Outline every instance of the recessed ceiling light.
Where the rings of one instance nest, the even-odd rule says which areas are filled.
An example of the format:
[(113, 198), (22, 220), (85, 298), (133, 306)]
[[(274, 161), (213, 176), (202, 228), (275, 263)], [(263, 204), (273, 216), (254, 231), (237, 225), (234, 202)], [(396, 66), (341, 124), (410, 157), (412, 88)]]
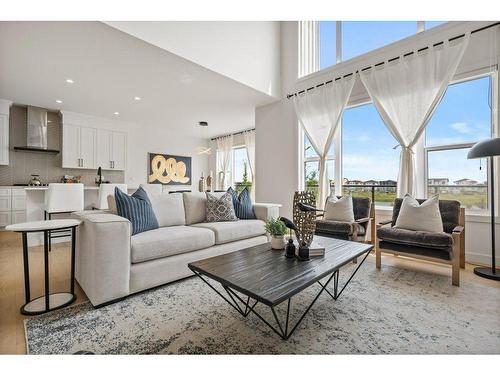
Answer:
[(75, 82), (73, 80), (68, 78), (67, 80), (66, 78), (66, 83), (72, 84)]
[(208, 126), (208, 122), (204, 121), (202, 121), (198, 122), (199, 127), (200, 126), (204, 126), (204, 127)]
[(114, 112), (114, 115), (118, 116), (119, 114), (119, 112)]
[(61, 104), (62, 104), (62, 100), (58, 100), (60, 99), (56, 100), (56, 103)]
[(135, 95), (134, 100), (139, 101), (141, 100), (141, 97), (137, 96), (136, 97)]

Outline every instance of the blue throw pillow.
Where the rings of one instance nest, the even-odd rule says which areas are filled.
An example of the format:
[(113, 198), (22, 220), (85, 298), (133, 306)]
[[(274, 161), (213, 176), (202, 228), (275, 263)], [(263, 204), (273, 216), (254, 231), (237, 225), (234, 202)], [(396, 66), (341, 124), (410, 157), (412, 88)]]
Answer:
[(128, 219), (132, 224), (132, 235), (133, 235), (150, 230), (157, 229), (159, 226), (150, 201), (144, 189), (140, 187), (130, 196), (123, 192), (117, 187), (115, 187), (115, 197), (118, 215)]
[(231, 194), (236, 215), (240, 219), (256, 219), (249, 191), (245, 186), (244, 190), (238, 196), (236, 191), (231, 187), (226, 191)]

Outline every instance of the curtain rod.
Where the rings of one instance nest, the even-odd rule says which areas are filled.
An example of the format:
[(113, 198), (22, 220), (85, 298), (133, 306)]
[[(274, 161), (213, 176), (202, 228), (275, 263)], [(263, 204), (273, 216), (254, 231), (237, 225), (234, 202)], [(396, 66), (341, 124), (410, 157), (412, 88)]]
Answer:
[[(288, 99), (299, 94), (315, 89), (338, 80), (352, 76), (360, 71), (364, 71), (368, 70), (372, 68), (372, 66), (367, 67), (363, 68), (354, 72), (327, 81), (300, 91), (296, 92), (292, 94), (289, 94), (285, 97)], [(471, 35), (472, 34), (488, 29), (495, 26), (500, 25), (500, 22), (496, 22), (494, 23), (471, 31)], [(465, 34), (461, 34), (453, 37), (447, 40), (450, 42), (465, 36)], [(400, 56), (399, 56), (386, 60), (390, 62), (400, 59)], [(417, 50), (417, 52), (421, 52), (430, 48), (427, 46)], [(383, 61), (372, 65), (376, 67), (377, 67), (386, 63)], [(433, 44), (433, 47), (435, 47), (443, 44), (445, 42), (443, 41)], [(403, 55), (404, 58), (411, 55), (415, 53), (413, 51)]]
[(237, 132), (215, 137), (210, 139), (212, 141), (217, 140), (217, 139), (229, 136), (233, 136), (245, 133), (245, 132), (254, 131), (255, 131), (255, 128), (250, 128), (252, 129), (249, 129)]

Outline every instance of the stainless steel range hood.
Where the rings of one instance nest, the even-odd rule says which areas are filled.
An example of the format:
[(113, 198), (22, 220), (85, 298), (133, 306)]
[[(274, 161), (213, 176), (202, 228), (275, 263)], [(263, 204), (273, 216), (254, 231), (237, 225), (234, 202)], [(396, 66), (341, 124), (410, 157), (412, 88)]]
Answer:
[(47, 149), (47, 110), (42, 108), (27, 106), (27, 142), (26, 146), (29, 148)]
[(47, 110), (43, 108), (28, 106), (27, 109), (27, 135), (26, 146), (20, 146), (14, 147), (14, 151), (41, 152), (56, 154), (60, 151), (57, 150), (51, 150), (47, 148), (47, 127), (48, 123), (47, 118)]

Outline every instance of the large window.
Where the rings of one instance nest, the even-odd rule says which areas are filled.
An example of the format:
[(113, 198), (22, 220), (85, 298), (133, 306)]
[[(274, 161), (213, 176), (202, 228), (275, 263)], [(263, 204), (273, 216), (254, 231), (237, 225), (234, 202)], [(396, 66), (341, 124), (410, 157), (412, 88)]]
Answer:
[[(316, 200), (318, 200), (319, 184), (319, 157), (313, 148), (306, 134), (304, 136), (304, 183), (305, 189), (314, 192), (316, 196)], [(330, 185), (333, 185), (334, 179), (334, 144), (333, 141), (328, 154), (327, 163), (327, 177), (330, 181)]]
[(460, 201), (462, 206), (470, 210), (483, 210), (488, 209), (488, 166), (485, 160), (467, 160), (467, 154), (471, 146), (477, 141), (491, 137), (492, 129), (492, 110), (491, 75), (480, 78), (453, 84), (449, 86), (446, 93), (426, 129), (425, 142), (425, 149), (427, 164), (427, 192), (428, 196), (439, 193), (441, 199), (454, 199)]
[(233, 167), (232, 172), (232, 176), (233, 186), (237, 192), (241, 192), (246, 186), (250, 190), (252, 187), (252, 176), (249, 165), (248, 156), (247, 152), (246, 147), (237, 147), (233, 149), (232, 165)]
[(405, 21), (347, 21), (342, 23), (342, 60), (345, 61), (407, 37), (416, 34), (417, 30), (417, 22)]
[[(319, 69), (323, 69), (336, 64), (338, 62), (345, 61), (415, 34), (419, 31), (418, 21), (319, 21)], [(423, 30), (427, 30), (446, 22), (444, 21), (425, 21), (423, 24)], [(341, 33), (337, 34), (337, 26), (341, 27)]]
[(353, 195), (371, 197), (373, 192), (377, 205), (391, 205), (394, 200), (396, 191), (395, 185), (398, 173), (400, 148), (394, 148), (398, 143), (389, 132), (372, 103), (345, 109), (342, 120), (342, 167), (344, 182), (344, 192), (352, 192)]

